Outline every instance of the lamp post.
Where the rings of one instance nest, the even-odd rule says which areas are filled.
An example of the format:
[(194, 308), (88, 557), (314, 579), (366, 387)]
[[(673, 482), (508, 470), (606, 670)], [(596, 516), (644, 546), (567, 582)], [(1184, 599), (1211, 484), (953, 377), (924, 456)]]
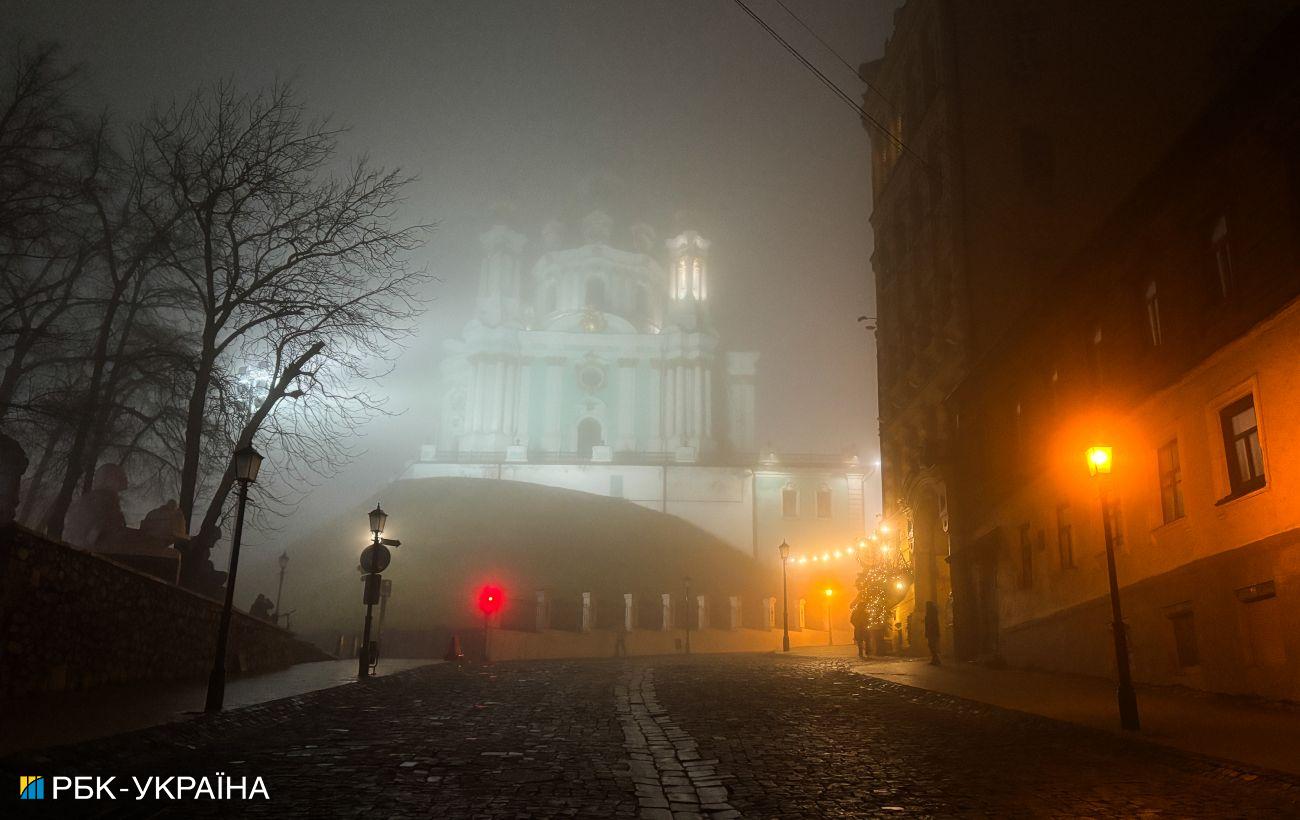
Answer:
[(243, 523), (249, 485), (255, 483), (263, 458), (250, 444), (234, 453), (234, 472), (238, 487), (236, 522), (233, 536), (223, 609), (220, 619), (215, 658), (208, 684), (205, 708), (206, 713), (218, 713), (223, 709), (225, 678), (225, 663), (233, 604)]
[(1122, 615), (1114, 549), (1114, 538), (1109, 502), (1108, 485), (1113, 463), (1112, 447), (1095, 445), (1087, 450), (1086, 457), (1090, 476), (1097, 480), (1101, 506), (1112, 617), (1113, 638), (1116, 656), (1117, 684), (1117, 698), (1121, 725), (1124, 730), (1135, 731), (1141, 729), (1135, 691), (1132, 684), (1127, 637)]
[(824, 591), (826, 606), (826, 622), (828, 634), (828, 646), (833, 646), (833, 631), (831, 617), (831, 605), (833, 593), (833, 589), (827, 587)]
[(279, 569), (279, 576), (275, 608), (275, 617), (274, 621), (277, 626), (280, 624), (282, 595), (285, 573), (289, 560), (286, 549), (278, 559)]
[(788, 592), (787, 569), (790, 547), (784, 539), (778, 548), (780, 556), (782, 569), (782, 585), (783, 589), (782, 606), (783, 633), (782, 638), (782, 652), (790, 652), (790, 641), (788, 623)]
[(691, 578), (686, 575), (683, 579), (685, 594), (684, 620), (685, 634), (684, 650), (685, 654), (691, 654), (691, 645), (690, 641), (691, 633), (691, 618), (692, 614), (691, 609)]
[(370, 668), (374, 660), (371, 645), (372, 613), (374, 604), (378, 603), (380, 595), (381, 574), (391, 560), (391, 556), (385, 546), (390, 543), (395, 547), (401, 543), (391, 539), (381, 539), (381, 534), (385, 528), (388, 516), (377, 501), (376, 508), (368, 514), (369, 524), (373, 537), (372, 543), (363, 552), (361, 558), (361, 568), (365, 572), (364, 581), (363, 603), (366, 607), (362, 642), (358, 655), (358, 680), (367, 680), (370, 675)]

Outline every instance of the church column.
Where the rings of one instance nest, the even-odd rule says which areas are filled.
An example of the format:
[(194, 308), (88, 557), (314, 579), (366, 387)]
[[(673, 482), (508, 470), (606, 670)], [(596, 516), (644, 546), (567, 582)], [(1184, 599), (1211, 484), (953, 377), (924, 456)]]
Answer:
[(483, 361), (477, 357), (473, 362), (473, 369), (470, 406), (468, 416), (468, 428), (470, 432), (478, 433), (482, 428), (483, 391), (485, 382), (483, 368)]
[(686, 433), (685, 426), (685, 388), (684, 369), (679, 361), (674, 363), (673, 371), (674, 391), (673, 414), (673, 430), (675, 441), (673, 446), (680, 446)]
[(704, 408), (705, 402), (704, 391), (703, 370), (701, 361), (697, 359), (693, 366), (693, 429), (696, 448), (701, 448), (704, 437)]
[(703, 412), (704, 424), (702, 432), (702, 437), (712, 438), (713, 434), (712, 406), (713, 396), (711, 381), (711, 368), (705, 368), (703, 374)]
[(546, 431), (542, 446), (546, 451), (556, 452), (562, 450), (561, 426), (561, 409), (563, 385), (563, 368), (565, 360), (559, 357), (550, 357), (545, 360), (547, 366), (545, 399), (546, 413)]
[(634, 451), (638, 449), (635, 425), (636, 394), (635, 385), (637, 359), (625, 358), (617, 360), (620, 369), (619, 408), (619, 435), (622, 449)]
[(664, 441), (664, 451), (671, 450), (673, 446), (672, 439), (675, 434), (674, 424), (675, 416), (674, 406), (675, 396), (675, 370), (671, 362), (663, 361), (662, 376), (663, 393), (662, 398), (662, 429)]
[(646, 450), (651, 452), (664, 450), (661, 412), (663, 372), (661, 361), (655, 360), (650, 363), (651, 368), (647, 382), (648, 396), (646, 404), (649, 412), (649, 417), (646, 430), (649, 438), (646, 444)]
[(507, 445), (513, 443), (515, 428), (515, 413), (517, 369), (514, 360), (508, 360), (505, 364), (505, 377), (504, 398), (502, 410), (502, 431), (507, 437)]
[(526, 443), (529, 433), (529, 402), (531, 390), (532, 372), (531, 360), (525, 359), (520, 362), (517, 377), (518, 381), (516, 398), (514, 432), (514, 436), (522, 443)]

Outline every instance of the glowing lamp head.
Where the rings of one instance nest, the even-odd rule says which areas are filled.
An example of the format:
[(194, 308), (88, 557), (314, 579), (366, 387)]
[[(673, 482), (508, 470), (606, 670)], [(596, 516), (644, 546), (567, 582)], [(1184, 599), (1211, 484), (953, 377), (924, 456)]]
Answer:
[(383, 532), (385, 528), (388, 516), (377, 501), (376, 508), (368, 513), (369, 519), (370, 531), (377, 535)]
[(234, 456), (235, 479), (244, 484), (255, 483), (264, 457), (249, 444), (237, 451)]
[(867, 539), (864, 537), (858, 539), (857, 544), (857, 548), (865, 548), (867, 545)]
[(901, 591), (905, 589), (905, 584), (902, 580), (898, 580), (895, 584), (896, 589)]
[(499, 587), (488, 585), (480, 589), (478, 596), (478, 608), (485, 616), (494, 614), (502, 608), (504, 596), (504, 592)]
[(1090, 448), (1085, 452), (1090, 476), (1109, 475), (1112, 470), (1113, 459), (1112, 448), (1107, 446), (1095, 446)]
[(787, 542), (783, 541), (778, 547), (780, 556), (783, 562), (788, 560), (791, 548)]
[(832, 588), (826, 588), (824, 591), (824, 595), (828, 598), (833, 596), (834, 592)]
[(882, 523), (879, 529), (882, 534), (888, 534), (891, 530), (888, 524)]

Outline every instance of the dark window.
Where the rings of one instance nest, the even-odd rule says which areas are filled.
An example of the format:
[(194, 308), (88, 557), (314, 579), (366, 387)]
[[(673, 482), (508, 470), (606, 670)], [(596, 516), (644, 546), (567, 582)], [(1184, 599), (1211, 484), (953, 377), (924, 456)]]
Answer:
[(789, 518), (798, 517), (798, 494), (797, 490), (791, 487), (787, 487), (782, 490), (782, 502), (783, 516)]
[(827, 487), (823, 486), (817, 490), (816, 502), (817, 516), (820, 518), (832, 518), (832, 491)]
[(1057, 508), (1058, 540), (1058, 551), (1062, 568), (1069, 568), (1074, 566), (1074, 559), (1072, 533), (1072, 526), (1070, 520), (1070, 508), (1068, 504), (1060, 504)]
[(1194, 614), (1190, 607), (1181, 607), (1169, 613), (1168, 617), (1173, 628), (1176, 656), (1178, 665), (1183, 668), (1198, 666), (1199, 661)]
[(1266, 482), (1257, 418), (1253, 395), (1247, 395), (1224, 408), (1220, 413), (1231, 491), (1231, 496), (1237, 496), (1263, 487)]
[(1185, 515), (1178, 441), (1174, 439), (1160, 447), (1158, 451), (1158, 464), (1160, 483), (1162, 514), (1164, 523), (1169, 523)]
[(1031, 588), (1033, 584), (1033, 547), (1031, 539), (1031, 529), (1029, 524), (1025, 523), (1020, 526), (1019, 534), (1020, 538), (1020, 573), (1019, 584), (1021, 588), (1026, 589)]

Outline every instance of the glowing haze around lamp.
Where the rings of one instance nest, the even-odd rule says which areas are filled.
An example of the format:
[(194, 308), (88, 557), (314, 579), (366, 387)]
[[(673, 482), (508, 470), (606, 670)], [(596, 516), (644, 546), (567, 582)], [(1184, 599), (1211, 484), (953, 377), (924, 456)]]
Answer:
[(1109, 475), (1112, 470), (1113, 459), (1112, 454), (1112, 448), (1107, 446), (1095, 446), (1090, 448), (1085, 452), (1090, 476)]

